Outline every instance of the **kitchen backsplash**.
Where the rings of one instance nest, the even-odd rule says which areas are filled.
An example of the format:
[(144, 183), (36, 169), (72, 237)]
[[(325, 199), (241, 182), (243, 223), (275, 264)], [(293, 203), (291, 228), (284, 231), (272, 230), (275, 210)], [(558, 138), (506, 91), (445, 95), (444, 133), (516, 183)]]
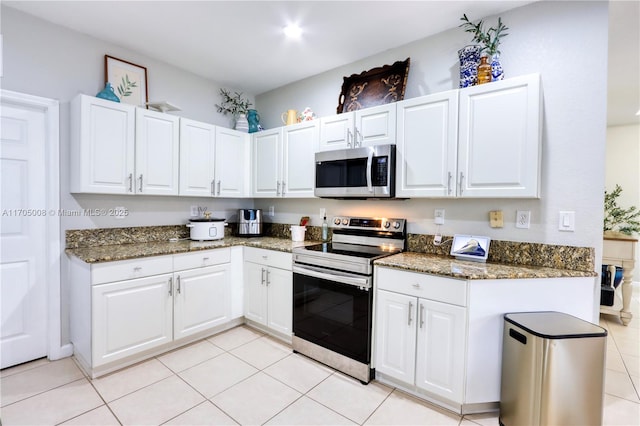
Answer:
[[(488, 262), (528, 266), (537, 266), (584, 271), (594, 271), (595, 265), (595, 249), (588, 247), (579, 247), (508, 241), (491, 240)], [(184, 225), (162, 226), (66, 230), (66, 248), (76, 248), (109, 245), (167, 241), (172, 238), (185, 239), (189, 238), (190, 230)], [(408, 239), (407, 247), (408, 251), (449, 256), (450, 247), (448, 241), (451, 237), (443, 236), (443, 243), (439, 246), (433, 245), (434, 235), (420, 234), (408, 234)], [(270, 237), (291, 238), (290, 224), (263, 223), (264, 235)], [(314, 241), (321, 241), (321, 227), (308, 225), (304, 240)], [(235, 235), (237, 224), (229, 223), (225, 230), (225, 236)]]

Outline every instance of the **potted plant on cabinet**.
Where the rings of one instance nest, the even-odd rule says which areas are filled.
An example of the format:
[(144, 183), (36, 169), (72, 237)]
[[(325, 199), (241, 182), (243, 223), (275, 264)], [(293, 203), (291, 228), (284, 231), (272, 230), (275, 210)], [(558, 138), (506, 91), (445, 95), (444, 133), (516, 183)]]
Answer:
[(635, 205), (625, 209), (619, 207), (617, 203), (617, 198), (621, 195), (622, 189), (617, 183), (612, 193), (605, 191), (604, 211), (604, 220), (603, 229), (606, 234), (613, 235), (624, 235), (631, 236), (635, 233), (640, 233), (640, 212)]
[(249, 108), (252, 104), (249, 100), (242, 97), (242, 93), (236, 92), (232, 95), (228, 89), (221, 88), (220, 93), (222, 100), (221, 104), (216, 104), (217, 112), (224, 114), (230, 113), (235, 118), (235, 129), (241, 131), (248, 132), (248, 122), (246, 116)]
[[(492, 81), (502, 80), (504, 77), (503, 69), (499, 61), (500, 50), (498, 49), (502, 37), (509, 35), (506, 32), (509, 28), (504, 25), (499, 16), (497, 27), (491, 27), (485, 31), (484, 28), (484, 21), (480, 20), (477, 24), (473, 24), (465, 14), (460, 19), (464, 22), (460, 25), (465, 31), (473, 34), (473, 41), (481, 45), (481, 53), (487, 53), (480, 57), (480, 65), (478, 65), (478, 85)], [(491, 64), (487, 63), (489, 56), (491, 59)]]

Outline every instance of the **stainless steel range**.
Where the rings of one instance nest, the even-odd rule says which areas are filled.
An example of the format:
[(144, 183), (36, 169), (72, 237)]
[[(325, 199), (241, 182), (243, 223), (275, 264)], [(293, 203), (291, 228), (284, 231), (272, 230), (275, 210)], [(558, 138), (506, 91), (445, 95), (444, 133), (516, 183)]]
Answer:
[(404, 251), (406, 244), (406, 219), (383, 218), (336, 217), (332, 220), (333, 228), (332, 242), (293, 249), (293, 284), (294, 288), (293, 315), (293, 349), (356, 378), (367, 384), (374, 375), (371, 366), (371, 336), (373, 300), (373, 260)]

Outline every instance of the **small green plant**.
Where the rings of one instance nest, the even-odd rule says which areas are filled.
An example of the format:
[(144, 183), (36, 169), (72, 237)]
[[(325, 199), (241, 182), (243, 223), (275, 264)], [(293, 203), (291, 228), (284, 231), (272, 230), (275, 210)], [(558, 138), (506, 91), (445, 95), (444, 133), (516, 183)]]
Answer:
[(242, 98), (242, 93), (236, 92), (232, 95), (228, 90), (221, 88), (220, 90), (220, 94), (222, 98), (222, 102), (220, 104), (216, 104), (217, 112), (224, 114), (230, 113), (234, 116), (241, 114), (246, 114), (249, 108), (253, 104), (247, 99)]
[(491, 27), (486, 31), (484, 31), (484, 21), (480, 20), (476, 25), (472, 23), (465, 14), (459, 19), (464, 22), (460, 25), (465, 31), (473, 34), (473, 41), (480, 44), (482, 47), (482, 52), (486, 52), (490, 56), (501, 53), (498, 47), (502, 38), (509, 34), (505, 32), (510, 29), (503, 24), (500, 17), (498, 19), (498, 23), (497, 28)]
[(134, 88), (138, 87), (137, 82), (133, 81), (133, 82), (129, 80), (129, 78), (128, 74), (125, 74), (120, 84), (117, 88), (120, 97), (126, 97), (132, 95), (132, 93), (131, 89)]
[(605, 190), (604, 211), (605, 209), (604, 220), (604, 231), (617, 231), (627, 235), (631, 235), (634, 233), (640, 233), (640, 223), (638, 220), (640, 217), (640, 213), (636, 206), (632, 206), (627, 209), (623, 209), (617, 205), (617, 199), (620, 195), (622, 191), (622, 188), (616, 184), (615, 189), (609, 193)]

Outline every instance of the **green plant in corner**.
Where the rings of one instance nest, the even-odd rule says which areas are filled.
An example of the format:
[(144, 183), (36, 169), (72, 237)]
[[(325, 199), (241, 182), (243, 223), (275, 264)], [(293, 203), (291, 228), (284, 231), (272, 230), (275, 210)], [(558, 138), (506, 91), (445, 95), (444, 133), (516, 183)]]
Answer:
[(249, 108), (253, 104), (247, 99), (242, 98), (242, 93), (236, 92), (232, 95), (228, 90), (221, 88), (220, 90), (220, 94), (222, 98), (222, 103), (214, 105), (217, 107), (217, 112), (224, 114), (230, 113), (234, 116), (241, 114), (246, 114)]
[(623, 209), (617, 205), (617, 199), (620, 195), (622, 191), (622, 188), (616, 184), (615, 189), (610, 193), (605, 190), (604, 208), (605, 212), (604, 217), (604, 231), (616, 231), (627, 235), (631, 235), (634, 233), (640, 233), (640, 223), (638, 220), (640, 217), (640, 212), (636, 206), (632, 206), (627, 209)]
[(120, 97), (126, 97), (132, 95), (132, 93), (131, 89), (137, 87), (137, 82), (133, 81), (133, 82), (129, 80), (129, 78), (128, 74), (125, 74), (120, 84), (117, 88)]
[(500, 44), (501, 38), (509, 35), (505, 32), (510, 29), (503, 24), (500, 17), (498, 19), (498, 24), (496, 28), (491, 27), (486, 31), (484, 31), (484, 21), (480, 20), (477, 24), (473, 24), (465, 14), (459, 19), (464, 22), (460, 25), (465, 31), (473, 34), (473, 41), (480, 44), (482, 47), (482, 52), (486, 52), (490, 56), (501, 53), (498, 47)]

